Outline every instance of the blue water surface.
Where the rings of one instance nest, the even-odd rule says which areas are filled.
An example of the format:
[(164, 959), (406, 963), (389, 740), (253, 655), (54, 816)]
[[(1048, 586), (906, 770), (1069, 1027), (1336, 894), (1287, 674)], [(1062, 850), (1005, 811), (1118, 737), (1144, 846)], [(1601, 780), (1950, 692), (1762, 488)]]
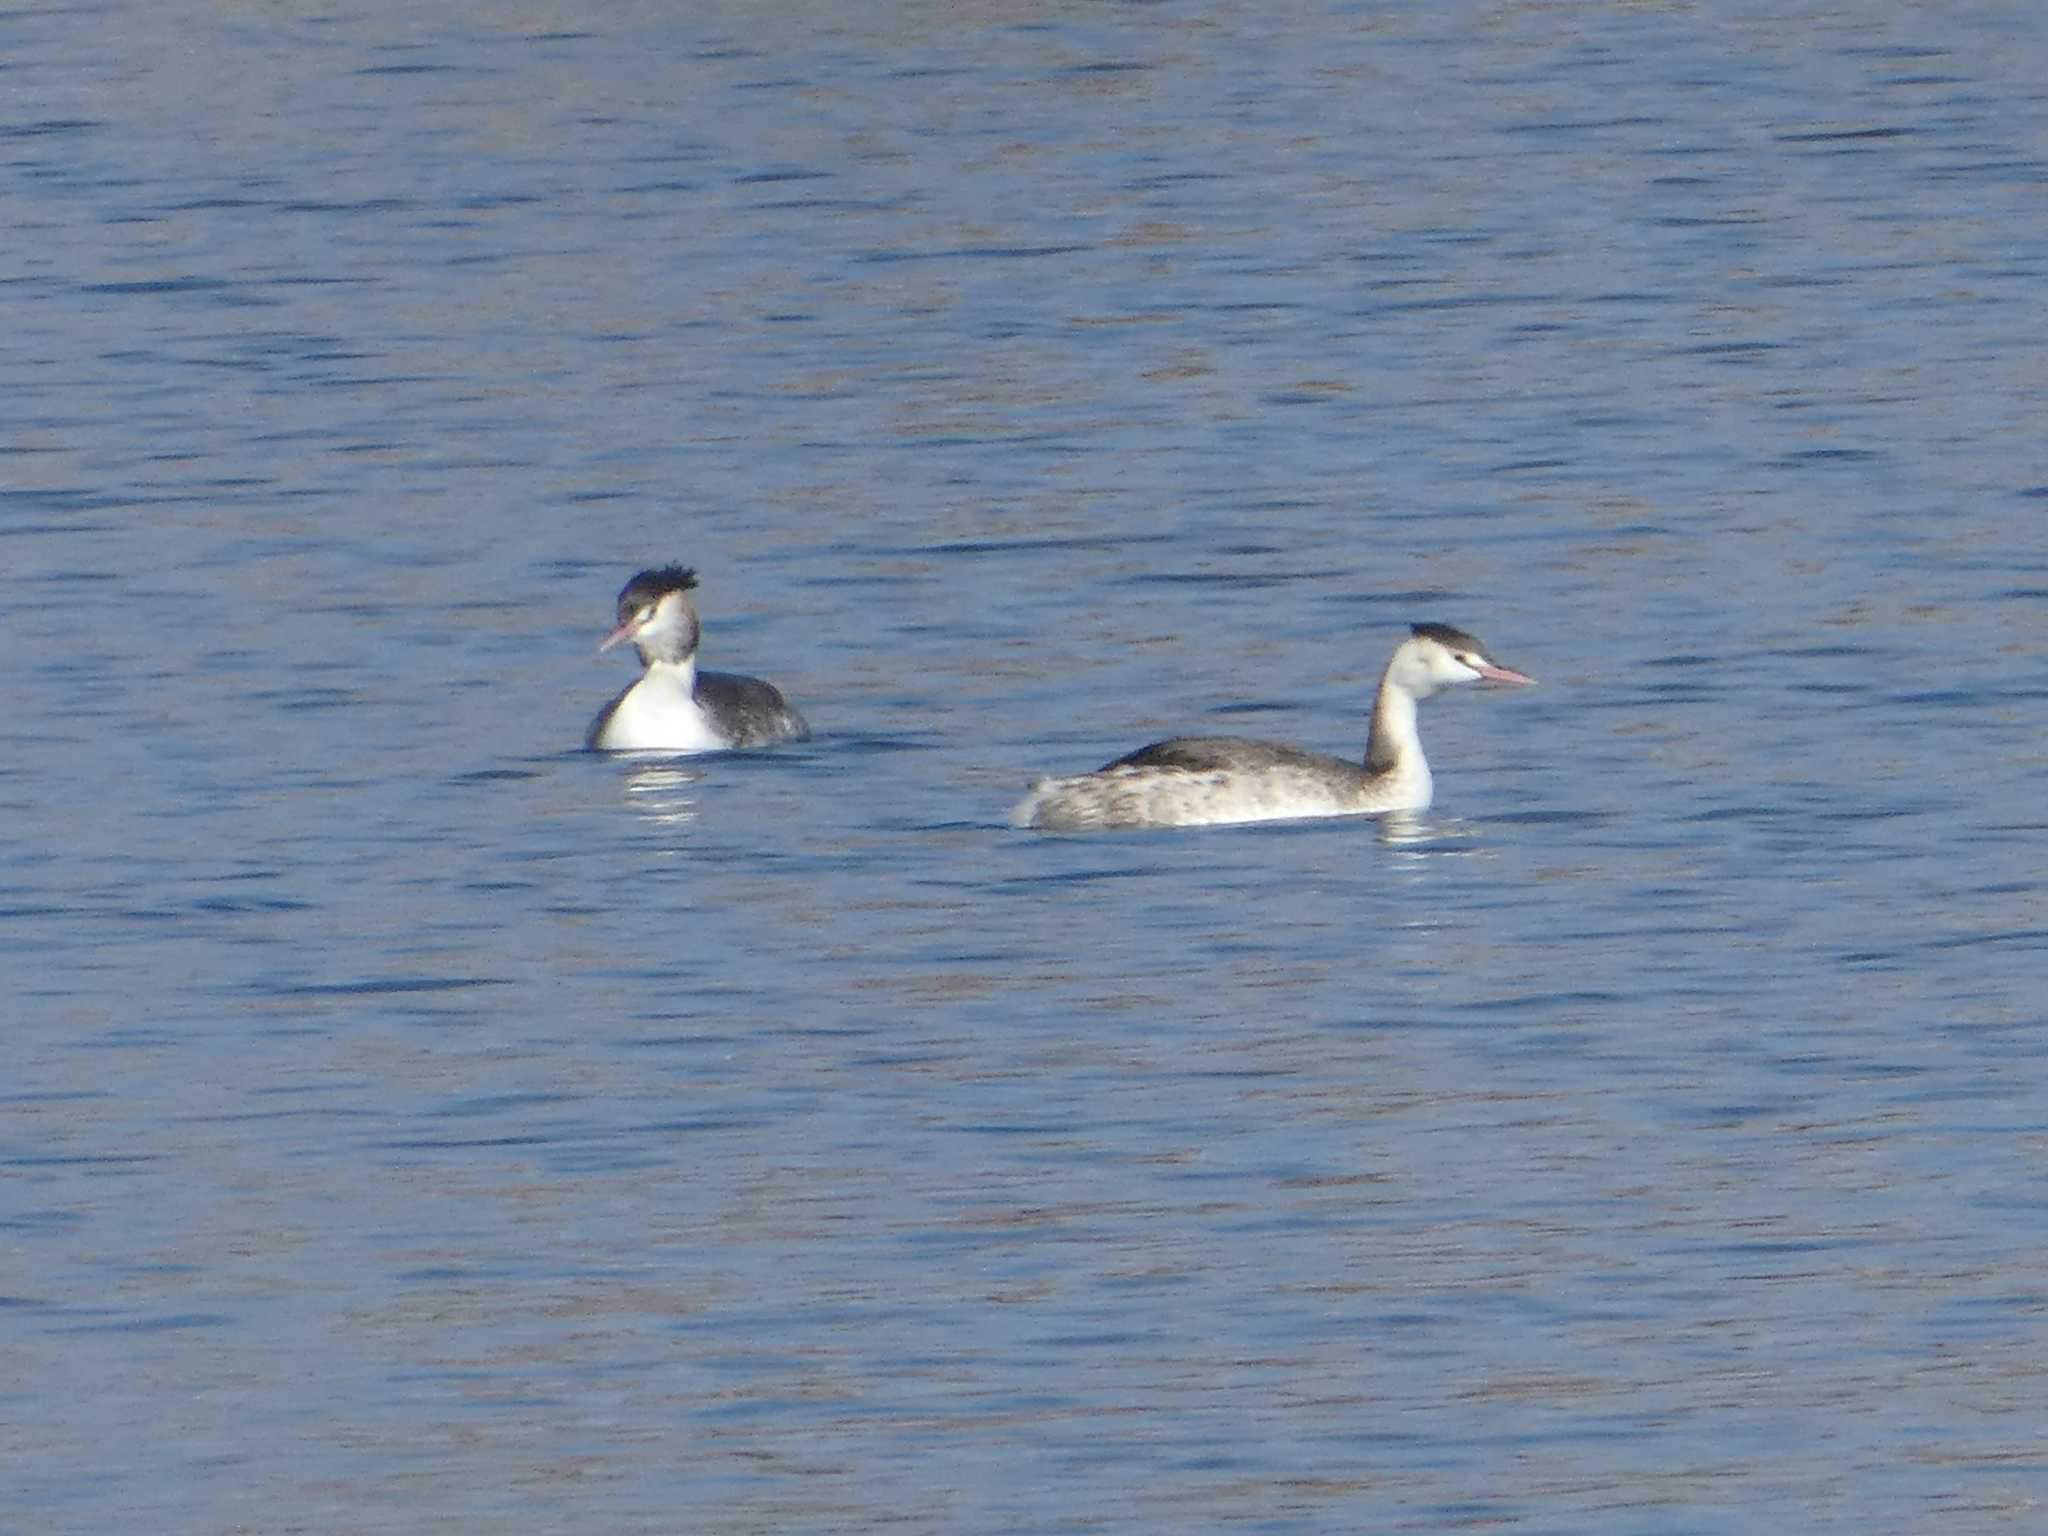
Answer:
[[(9, 1018), (0, 1125), (0, 1529), (13, 1533), (1525, 1531), (1529, 1533), (2031, 1532), (2047, 1492), (2048, 437), (2048, 24), (2022, 6), (1230, 5), (161, 8), (116, 3), (0, 15), (5, 434), (0, 434), (0, 969)], [(1056, 838), (1005, 824), (1026, 784), (1176, 733), (1240, 732), (1355, 753), (1384, 657), (1414, 620), (1460, 623), (1541, 686), (1427, 706), (1439, 798), (1427, 818)], [(772, 754), (621, 763), (575, 749), (627, 663), (592, 653), (633, 570), (674, 560), (701, 571), (706, 664), (772, 677), (813, 721), (814, 741)]]

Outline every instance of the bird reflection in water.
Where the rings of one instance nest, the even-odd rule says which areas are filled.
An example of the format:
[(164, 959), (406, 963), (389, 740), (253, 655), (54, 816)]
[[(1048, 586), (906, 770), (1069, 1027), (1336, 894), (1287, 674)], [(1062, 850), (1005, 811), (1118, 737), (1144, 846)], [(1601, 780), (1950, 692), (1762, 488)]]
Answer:
[(654, 763), (644, 762), (633, 767), (626, 780), (626, 793), (634, 797), (633, 810), (655, 827), (672, 828), (694, 823), (698, 818), (698, 803), (689, 788), (704, 778), (703, 772), (676, 766), (671, 762)]

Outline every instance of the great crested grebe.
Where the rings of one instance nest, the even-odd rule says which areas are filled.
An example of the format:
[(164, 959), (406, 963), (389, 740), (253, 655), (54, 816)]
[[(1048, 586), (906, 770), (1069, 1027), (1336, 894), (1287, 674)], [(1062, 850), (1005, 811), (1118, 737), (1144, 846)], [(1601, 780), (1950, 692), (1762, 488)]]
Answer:
[(1535, 679), (1491, 662), (1476, 638), (1447, 624), (1423, 623), (1397, 647), (1379, 683), (1363, 764), (1287, 745), (1235, 737), (1180, 737), (1148, 745), (1089, 774), (1041, 779), (1012, 813), (1012, 825), (1052, 830), (1206, 825), (1422, 810), (1432, 801), (1433, 783), (1417, 729), (1417, 703), (1444, 687), (1485, 682), (1526, 685)]
[(695, 752), (754, 747), (809, 738), (808, 724), (773, 685), (755, 677), (699, 670), (696, 661), (700, 623), (688, 594), (696, 585), (695, 571), (677, 565), (640, 572), (620, 591), (617, 606), (618, 627), (600, 644), (599, 654), (626, 640), (633, 641), (645, 670), (642, 676), (608, 703), (589, 727), (584, 746), (596, 750)]

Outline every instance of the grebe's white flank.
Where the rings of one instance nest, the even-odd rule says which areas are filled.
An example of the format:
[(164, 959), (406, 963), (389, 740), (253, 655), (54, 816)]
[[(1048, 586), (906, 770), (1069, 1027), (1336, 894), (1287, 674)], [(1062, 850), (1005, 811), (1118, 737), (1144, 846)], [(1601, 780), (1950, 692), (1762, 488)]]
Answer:
[(696, 585), (694, 571), (677, 565), (640, 572), (620, 591), (617, 607), (618, 626), (599, 647), (600, 654), (625, 641), (633, 641), (645, 670), (642, 676), (604, 707), (586, 733), (585, 746), (597, 750), (695, 752), (761, 746), (809, 738), (809, 726), (773, 685), (754, 677), (699, 670), (696, 659), (701, 624), (688, 594)]
[(1236, 737), (1177, 738), (1152, 744), (1087, 774), (1041, 779), (1012, 813), (1013, 825), (1052, 830), (1202, 825), (1422, 810), (1432, 803), (1433, 783), (1417, 729), (1417, 703), (1445, 687), (1487, 682), (1526, 685), (1535, 679), (1491, 662), (1477, 639), (1446, 624), (1414, 624), (1410, 637), (1397, 647), (1379, 683), (1363, 765), (1301, 748)]

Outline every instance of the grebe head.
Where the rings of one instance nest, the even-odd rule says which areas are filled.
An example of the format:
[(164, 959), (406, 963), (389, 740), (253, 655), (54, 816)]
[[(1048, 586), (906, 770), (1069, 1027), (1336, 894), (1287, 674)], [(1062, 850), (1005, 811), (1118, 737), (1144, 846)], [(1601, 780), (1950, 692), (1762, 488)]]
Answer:
[(1481, 642), (1466, 632), (1442, 623), (1413, 624), (1411, 638), (1398, 647), (1388, 670), (1388, 679), (1416, 699), (1426, 698), (1443, 687), (1486, 682), (1514, 685), (1532, 685), (1535, 679), (1490, 661)]
[(699, 638), (699, 620), (687, 594), (697, 585), (694, 570), (677, 565), (643, 571), (631, 579), (619, 593), (617, 608), (618, 627), (599, 646), (600, 655), (623, 641), (633, 641), (645, 665), (659, 661), (679, 664), (695, 653)]

